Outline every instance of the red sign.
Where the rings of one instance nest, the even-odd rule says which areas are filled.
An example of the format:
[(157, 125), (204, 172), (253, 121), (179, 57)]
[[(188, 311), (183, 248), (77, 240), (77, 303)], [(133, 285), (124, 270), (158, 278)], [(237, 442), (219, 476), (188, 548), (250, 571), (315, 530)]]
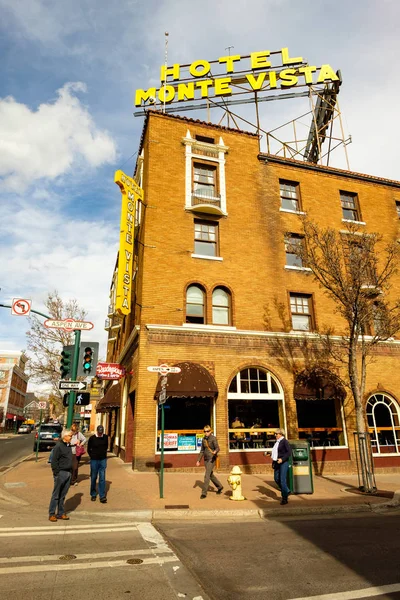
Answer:
[(124, 367), (117, 363), (112, 363), (98, 362), (96, 370), (96, 375), (99, 379), (110, 380), (118, 380), (125, 376), (126, 371)]

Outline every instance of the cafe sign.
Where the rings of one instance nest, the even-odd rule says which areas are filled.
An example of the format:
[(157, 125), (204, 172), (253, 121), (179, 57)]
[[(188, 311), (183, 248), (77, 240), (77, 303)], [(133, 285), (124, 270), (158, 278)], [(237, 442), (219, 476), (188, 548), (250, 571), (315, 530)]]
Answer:
[(136, 107), (158, 102), (164, 104), (211, 97), (226, 97), (234, 94), (232, 86), (241, 85), (243, 91), (259, 91), (282, 90), (302, 85), (323, 84), (339, 80), (339, 76), (329, 64), (322, 64), (319, 68), (315, 65), (310, 65), (300, 56), (291, 56), (288, 48), (284, 47), (277, 51), (266, 50), (254, 52), (247, 56), (236, 55), (222, 56), (215, 61), (197, 60), (188, 65), (173, 64), (172, 66), (161, 65), (160, 76), (161, 84), (159, 88), (151, 87), (146, 90), (142, 89), (136, 90), (134, 102)]
[(112, 363), (98, 362), (96, 369), (96, 377), (103, 380), (118, 380), (124, 377), (126, 372), (124, 367), (116, 363)]

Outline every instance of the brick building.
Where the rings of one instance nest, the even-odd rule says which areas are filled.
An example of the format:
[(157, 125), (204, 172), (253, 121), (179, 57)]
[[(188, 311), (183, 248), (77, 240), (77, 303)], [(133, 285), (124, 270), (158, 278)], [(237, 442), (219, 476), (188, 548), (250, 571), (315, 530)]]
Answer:
[(29, 377), (25, 374), (25, 365), (27, 358), (23, 353), (12, 351), (0, 351), (0, 431), (12, 430), (23, 422), (25, 418), (24, 413), (24, 409), (26, 397), (26, 391)]
[[(137, 210), (134, 274), (131, 313), (123, 318), (114, 315), (115, 273), (110, 295), (108, 361), (125, 365), (127, 376), (108, 388), (98, 407), (111, 433), (115, 450), (137, 470), (154, 469), (159, 462), (158, 375), (147, 371), (148, 365), (180, 365), (181, 375), (169, 375), (165, 408), (166, 468), (193, 468), (204, 424), (210, 422), (220, 442), (222, 466), (241, 464), (248, 470), (261, 471), (270, 468), (262, 453), (271, 443), (273, 428), (285, 427), (289, 438), (305, 438), (310, 441), (315, 468), (321, 472), (355, 471), (354, 440), (355, 421), (353, 401), (341, 383), (339, 366), (330, 373), (319, 372), (310, 382), (301, 377), (301, 360), (306, 368), (305, 346), (313, 347), (316, 337), (313, 331), (331, 321), (339, 333), (344, 326), (333, 305), (285, 242), (286, 232), (292, 232), (293, 244), (302, 231), (300, 215), (305, 213), (321, 225), (341, 230), (347, 221), (354, 221), (367, 231), (380, 231), (388, 241), (398, 238), (400, 202), (400, 183), (379, 178), (260, 153), (257, 135), (154, 111), (148, 113), (143, 129), (135, 178), (144, 191), (144, 202)], [(369, 365), (365, 404), (374, 445), (376, 469), (400, 467), (400, 373), (397, 367), (400, 354), (400, 338), (379, 344), (373, 364)], [(400, 277), (394, 283), (392, 294), (400, 298)], [(296, 377), (291, 362), (292, 348), (296, 347)]]

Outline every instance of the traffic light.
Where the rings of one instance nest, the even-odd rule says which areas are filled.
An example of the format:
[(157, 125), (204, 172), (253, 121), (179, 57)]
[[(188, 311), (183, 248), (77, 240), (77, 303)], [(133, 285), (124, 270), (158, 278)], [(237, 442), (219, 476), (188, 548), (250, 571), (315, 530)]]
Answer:
[(80, 347), (78, 370), (77, 376), (85, 377), (89, 376), (94, 377), (96, 372), (96, 368), (98, 360), (99, 342), (81, 342)]
[(73, 346), (64, 346), (61, 355), (60, 367), (61, 379), (65, 379), (71, 371), (73, 358)]
[(69, 403), (68, 401), (69, 399), (69, 393), (65, 393), (63, 397), (63, 405), (64, 407), (68, 407)]

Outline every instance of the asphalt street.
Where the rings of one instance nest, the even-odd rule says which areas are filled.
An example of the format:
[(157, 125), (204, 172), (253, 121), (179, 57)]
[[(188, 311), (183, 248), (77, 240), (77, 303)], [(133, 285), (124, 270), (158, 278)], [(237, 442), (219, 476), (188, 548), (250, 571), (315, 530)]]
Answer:
[(317, 516), (300, 519), (295, 517), (278, 520), (266, 520), (219, 522), (214, 520), (194, 522), (160, 522), (155, 525), (171, 544), (176, 553), (198, 579), (210, 597), (216, 600), (287, 600), (291, 599), (336, 600), (351, 600), (355, 598), (400, 599), (400, 556), (399, 552), (400, 516), (363, 516), (353, 518), (322, 518)]
[(0, 468), (9, 466), (14, 462), (25, 457), (33, 452), (34, 434), (36, 433), (32, 432), (28, 434), (24, 434), (12, 435), (8, 438), (0, 438)]
[(175, 600), (179, 598), (208, 600), (208, 597), (153, 526), (146, 522), (141, 523), (120, 519), (108, 520), (104, 518), (97, 521), (86, 519), (76, 519), (66, 522), (51, 523), (45, 518), (28, 527), (8, 526), (7, 517), (0, 520), (0, 599), (5, 600), (63, 600), (67, 597), (81, 597), (87, 600), (116, 600), (129, 598), (144, 600)]

